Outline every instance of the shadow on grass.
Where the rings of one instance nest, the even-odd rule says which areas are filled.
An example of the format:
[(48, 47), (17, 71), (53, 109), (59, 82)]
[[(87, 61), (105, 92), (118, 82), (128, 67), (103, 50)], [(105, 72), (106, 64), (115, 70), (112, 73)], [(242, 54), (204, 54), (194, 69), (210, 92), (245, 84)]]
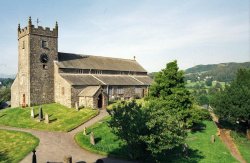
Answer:
[[(168, 151), (158, 157), (158, 161), (161, 163), (197, 163), (201, 161), (201, 160), (205, 158), (204, 154), (201, 151), (194, 149), (189, 148), (186, 153), (183, 153), (181, 147)], [(147, 154), (143, 153), (144, 155), (145, 156), (141, 156), (142, 159), (135, 159), (130, 156), (134, 156), (134, 152), (133, 154), (126, 145), (123, 145), (118, 148), (110, 152), (109, 151), (108, 157), (123, 158), (121, 159), (131, 160), (148, 163), (153, 163), (157, 161), (155, 160)], [(103, 159), (104, 161), (105, 163), (105, 159)]]
[(98, 137), (94, 139), (95, 141), (95, 143), (97, 143), (101, 141), (101, 139), (102, 138)]
[(197, 163), (201, 161), (201, 160), (205, 158), (205, 157), (202, 153), (202, 152), (196, 149), (188, 149), (187, 153), (183, 153), (181, 148), (177, 148), (173, 150), (172, 150), (167, 153), (166, 154), (161, 160), (160, 158), (160, 162), (177, 163), (184, 163), (182, 162), (189, 163)]
[(0, 118), (4, 117), (5, 115), (6, 117), (6, 114), (2, 114), (1, 116), (0, 114)]
[(200, 124), (195, 124), (191, 129), (191, 133), (201, 132), (205, 132), (204, 131), (206, 128), (206, 124), (202, 123), (198, 123)]
[(10, 156), (9, 158), (7, 154), (1, 151), (0, 152), (0, 162), (11, 162), (14, 160), (10, 158)]
[(49, 123), (52, 123), (58, 120), (56, 119), (58, 118), (56, 118), (48, 120), (51, 122)]

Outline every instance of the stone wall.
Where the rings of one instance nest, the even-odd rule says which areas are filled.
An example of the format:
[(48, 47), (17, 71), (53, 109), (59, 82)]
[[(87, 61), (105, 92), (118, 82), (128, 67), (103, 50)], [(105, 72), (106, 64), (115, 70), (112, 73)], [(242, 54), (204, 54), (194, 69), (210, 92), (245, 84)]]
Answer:
[[(35, 28), (32, 24), (30, 17), (28, 24), (28, 26), (22, 29), (18, 26), (18, 73), (16, 78), (16, 82), (12, 88), (12, 106), (16, 106), (28, 105), (28, 106), (54, 102), (54, 60), (57, 60), (57, 55), (58, 49), (57, 45), (58, 29), (58, 25), (52, 30), (46, 27), (46, 28), (41, 27)], [(46, 54), (49, 58), (48, 63), (41, 63), (40, 58), (41, 54)], [(42, 40), (47, 42), (46, 47), (42, 47)]]
[(82, 107), (87, 107), (94, 108), (94, 101), (93, 97), (88, 97), (84, 96), (86, 97), (79, 97), (79, 106)]
[[(31, 104), (40, 104), (53, 103), (54, 101), (54, 61), (57, 60), (57, 38), (45, 36), (31, 35), (30, 36), (30, 43), (31, 41), (30, 50), (31, 54), (30, 55), (30, 84)], [(47, 63), (42, 63), (40, 59), (40, 58), (42, 54), (46, 54), (49, 58)], [(42, 41), (46, 41), (48, 46), (45, 48), (42, 47)]]
[(66, 80), (62, 78), (58, 72), (58, 68), (56, 64), (56, 62), (53, 64), (55, 64), (54, 67), (55, 67), (54, 76), (55, 83), (54, 84), (54, 90), (55, 102), (56, 102), (68, 107), (75, 107), (71, 105), (71, 84), (66, 81)]
[(11, 87), (11, 107), (18, 107), (19, 105), (19, 94), (18, 85), (19, 81), (18, 83), (18, 76), (14, 81)]
[(102, 95), (102, 105), (103, 107), (99, 109), (106, 109), (106, 107), (108, 104), (108, 98), (106, 93), (102, 91), (104, 90), (100, 89), (99, 89), (97, 93), (92, 97), (85, 96), (79, 97), (79, 106), (89, 107), (97, 109), (98, 107), (98, 98), (101, 93)]
[(12, 93), (11, 94), (11, 105), (12, 107), (16, 107), (24, 105), (30, 105), (30, 54), (30, 47), (29, 49), (30, 41), (28, 35), (24, 36), (26, 37), (18, 38), (18, 72), (14, 83), (11, 89)]
[(71, 93), (71, 106), (74, 107), (76, 102), (79, 104), (79, 96), (78, 96), (81, 91), (85, 88), (87, 87), (85, 86), (72, 86)]
[[(109, 86), (108, 89), (109, 89), (108, 93), (109, 97), (110, 100), (117, 99), (121, 99), (121, 98), (125, 99), (134, 98), (142, 98), (146, 96), (148, 92), (148, 87), (146, 86)], [(120, 90), (123, 89), (123, 91)]]

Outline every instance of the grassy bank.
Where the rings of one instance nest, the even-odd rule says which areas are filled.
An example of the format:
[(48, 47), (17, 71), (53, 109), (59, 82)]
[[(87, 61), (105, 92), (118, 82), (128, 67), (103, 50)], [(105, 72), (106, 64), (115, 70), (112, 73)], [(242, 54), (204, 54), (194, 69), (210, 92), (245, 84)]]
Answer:
[(51, 123), (47, 124), (43, 122), (38, 122), (38, 120), (39, 106), (34, 107), (36, 118), (34, 119), (30, 117), (30, 108), (13, 108), (7, 109), (0, 111), (0, 125), (13, 126), (13, 127), (26, 128), (51, 131), (69, 131), (80, 125), (98, 114), (98, 110), (89, 109), (85, 108), (78, 111), (74, 110), (76, 109), (68, 108), (59, 104), (44, 104), (46, 105), (42, 105), (43, 113), (47, 113), (51, 122)]
[(21, 160), (33, 150), (39, 143), (39, 139), (30, 134), (22, 132), (5, 130), (0, 130), (0, 162), (3, 163), (16, 163), (20, 161)]

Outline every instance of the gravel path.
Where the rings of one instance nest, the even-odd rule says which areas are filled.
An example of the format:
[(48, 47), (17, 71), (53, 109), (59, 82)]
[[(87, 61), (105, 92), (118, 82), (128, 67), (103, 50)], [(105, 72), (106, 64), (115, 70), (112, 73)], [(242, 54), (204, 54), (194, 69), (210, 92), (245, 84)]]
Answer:
[[(4, 126), (0, 126), (0, 129), (6, 129), (11, 130), (22, 131), (30, 133), (40, 139), (40, 141), (39, 145), (36, 150), (37, 158), (38, 163), (44, 163), (51, 162), (55, 163), (63, 162), (64, 155), (65, 156), (71, 155), (74, 163), (76, 162), (79, 163), (93, 163), (98, 159), (103, 159), (105, 163), (129, 163), (129, 161), (115, 159), (92, 153), (81, 148), (75, 143), (74, 139), (74, 135), (79, 132), (83, 130), (84, 127), (88, 127), (93, 124), (97, 122), (109, 114), (104, 110), (102, 110), (99, 115), (75, 129), (70, 132), (66, 133), (62, 132), (56, 132), (40, 131), (29, 129), (24, 129)], [(21, 162), (22, 163), (31, 163), (32, 159), (32, 153), (29, 154), (29, 155), (24, 158)]]
[(246, 162), (239, 151), (235, 143), (234, 142), (233, 138), (230, 135), (230, 133), (231, 131), (227, 129), (223, 129), (219, 123), (218, 119), (216, 115), (214, 113), (210, 112), (211, 115), (213, 120), (217, 126), (219, 135), (221, 139), (230, 151), (230, 152), (234, 158), (235, 157), (239, 162), (243, 163), (247, 163)]

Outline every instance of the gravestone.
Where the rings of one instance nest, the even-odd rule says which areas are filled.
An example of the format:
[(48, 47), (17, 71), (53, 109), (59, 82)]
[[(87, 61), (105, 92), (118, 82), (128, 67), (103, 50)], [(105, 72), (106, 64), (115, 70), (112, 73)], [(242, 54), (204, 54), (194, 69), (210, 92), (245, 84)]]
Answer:
[(220, 136), (220, 132), (221, 134), (220, 129), (218, 129), (217, 134), (217, 136)]
[(39, 112), (39, 121), (42, 121), (43, 119), (43, 114), (42, 107), (40, 105)]
[(46, 112), (45, 117), (45, 123), (49, 124), (50, 120), (49, 122), (49, 116)]
[(75, 107), (76, 111), (80, 111), (79, 110), (78, 102), (75, 102)]
[(34, 112), (34, 108), (32, 106), (31, 111), (31, 118), (34, 118), (35, 116)]
[(215, 136), (213, 134), (211, 137), (211, 142), (214, 143), (215, 141)]
[(72, 156), (65, 156), (64, 159), (63, 163), (72, 163)]
[(188, 157), (188, 144), (185, 143), (183, 146), (183, 153), (185, 157)]
[(87, 135), (86, 132), (86, 127), (84, 127), (83, 130), (83, 135)]
[(90, 134), (90, 143), (93, 145), (95, 145), (94, 134), (92, 131)]

